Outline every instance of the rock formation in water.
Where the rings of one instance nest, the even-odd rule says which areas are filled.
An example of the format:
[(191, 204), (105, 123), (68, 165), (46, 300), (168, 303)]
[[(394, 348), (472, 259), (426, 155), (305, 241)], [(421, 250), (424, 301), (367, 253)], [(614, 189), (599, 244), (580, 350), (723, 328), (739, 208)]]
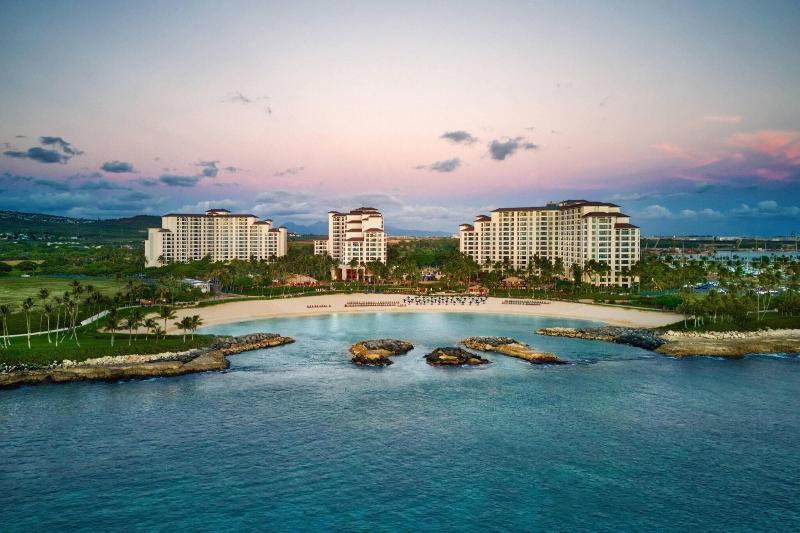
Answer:
[(748, 354), (779, 353), (800, 353), (800, 330), (767, 330), (748, 332), (727, 331), (727, 332), (661, 331), (648, 329), (607, 326), (596, 328), (542, 328), (537, 333), (545, 335), (606, 341), (630, 345), (654, 351), (661, 354), (675, 357), (710, 356), (733, 358), (741, 358)]
[(415, 347), (407, 341), (392, 339), (374, 339), (361, 341), (351, 346), (352, 360), (356, 365), (373, 366), (384, 366), (393, 364), (390, 357), (407, 353)]
[(643, 328), (632, 328), (613, 326), (606, 326), (593, 328), (573, 328), (559, 327), (543, 328), (536, 332), (542, 335), (566, 337), (605, 341), (634, 346), (650, 350), (655, 350), (665, 343), (658, 332)]
[(470, 337), (462, 341), (466, 347), (477, 350), (487, 352), (495, 352), (512, 357), (521, 359), (529, 362), (533, 364), (565, 364), (565, 362), (554, 354), (547, 352), (538, 352), (526, 344), (509, 337)]
[(491, 363), (491, 361), (480, 356), (458, 347), (439, 347), (424, 357), (429, 365), (440, 366), (446, 366), (479, 365)]
[(270, 333), (258, 333), (236, 337), (219, 337), (208, 347), (180, 352), (170, 352), (158, 354), (108, 356), (77, 362), (66, 360), (59, 364), (40, 369), (8, 370), (0, 372), (0, 388), (11, 388), (27, 384), (60, 383), (78, 381), (116, 381), (124, 379), (136, 379), (173, 376), (191, 373), (226, 369), (229, 365), (227, 356), (247, 351), (268, 348), (293, 343), (294, 339)]

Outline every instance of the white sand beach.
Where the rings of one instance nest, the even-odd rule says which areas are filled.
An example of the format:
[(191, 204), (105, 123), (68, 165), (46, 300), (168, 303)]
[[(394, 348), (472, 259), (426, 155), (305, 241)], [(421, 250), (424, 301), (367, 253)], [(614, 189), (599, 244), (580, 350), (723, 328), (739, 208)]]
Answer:
[[(557, 301), (539, 305), (515, 305), (503, 304), (504, 298), (490, 298), (482, 305), (402, 305), (404, 295), (353, 293), (267, 300), (239, 301), (198, 308), (177, 309), (177, 321), (185, 316), (199, 314), (202, 318), (204, 326), (215, 325), (266, 318), (320, 315), (338, 313), (364, 313), (387, 312), (397, 313), (416, 312), (448, 312), (529, 315), (600, 321), (612, 325), (635, 327), (658, 327), (682, 320), (682, 316), (676, 313)], [(383, 303), (383, 306), (346, 307), (347, 302)], [(170, 323), (169, 332), (175, 332), (176, 328)], [(387, 305), (396, 302), (400, 305)]]

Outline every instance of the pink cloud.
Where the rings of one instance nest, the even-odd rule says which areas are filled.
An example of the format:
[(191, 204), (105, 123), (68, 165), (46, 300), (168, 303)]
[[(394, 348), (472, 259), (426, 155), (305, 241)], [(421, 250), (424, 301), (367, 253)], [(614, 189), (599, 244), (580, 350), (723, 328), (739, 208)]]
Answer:
[(722, 124), (738, 124), (742, 122), (742, 117), (738, 115), (711, 115), (703, 117), (703, 121)]
[(732, 136), (728, 143), (730, 145), (769, 155), (773, 157), (783, 159), (791, 163), (800, 164), (800, 133), (792, 131), (762, 130), (760, 131), (745, 133), (738, 133)]

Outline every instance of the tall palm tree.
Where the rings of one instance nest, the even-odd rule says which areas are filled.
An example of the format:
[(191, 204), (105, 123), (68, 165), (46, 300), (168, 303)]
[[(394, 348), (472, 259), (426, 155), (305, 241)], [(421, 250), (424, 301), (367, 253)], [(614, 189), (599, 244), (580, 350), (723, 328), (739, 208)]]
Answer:
[(126, 325), (129, 330), (129, 346), (131, 345), (132, 337), (132, 333), (133, 329), (138, 329), (142, 324), (142, 318), (143, 318), (141, 310), (137, 309), (134, 309), (127, 318)]
[[(39, 289), (37, 296), (43, 305), (49, 297), (50, 293), (49, 289), (43, 287)], [(43, 316), (43, 312), (40, 317), (39, 331), (42, 327)]]
[(191, 338), (193, 341), (195, 331), (203, 324), (203, 321), (199, 315), (194, 315), (190, 317), (189, 323), (190, 327), (192, 333)]
[(181, 319), (181, 321), (173, 323), (175, 326), (183, 331), (183, 342), (185, 343), (186, 332), (192, 328), (192, 322), (191, 317), (187, 316)]
[(108, 312), (106, 316), (106, 327), (111, 333), (111, 346), (114, 347), (114, 342), (115, 334), (116, 330), (120, 328), (120, 318), (118, 312), (116, 308), (112, 307)]
[(176, 318), (176, 314), (174, 310), (167, 306), (161, 306), (158, 313), (160, 319), (164, 319), (164, 329), (166, 332), (167, 326), (167, 320), (171, 320)]
[(43, 313), (46, 317), (47, 321), (47, 335), (48, 343), (51, 343), (50, 330), (50, 319), (54, 309), (52, 304), (48, 302), (43, 304)]
[[(151, 332), (154, 333), (156, 328), (160, 329), (158, 324), (155, 318), (151, 317), (144, 320), (143, 325), (146, 329), (145, 338), (146, 342), (148, 340), (148, 336)], [(156, 337), (157, 339), (157, 334)]]
[(3, 304), (0, 307), (0, 319), (2, 319), (2, 327), (3, 343), (5, 347), (10, 346), (10, 341), (8, 333), (7, 324), (7, 319), (11, 312), (10, 306)]
[(28, 347), (30, 350), (31, 346), (30, 335), (31, 331), (30, 320), (30, 313), (35, 305), (33, 299), (29, 297), (24, 299), (22, 303), (22, 309), (25, 314), (26, 319), (27, 333), (27, 339)]

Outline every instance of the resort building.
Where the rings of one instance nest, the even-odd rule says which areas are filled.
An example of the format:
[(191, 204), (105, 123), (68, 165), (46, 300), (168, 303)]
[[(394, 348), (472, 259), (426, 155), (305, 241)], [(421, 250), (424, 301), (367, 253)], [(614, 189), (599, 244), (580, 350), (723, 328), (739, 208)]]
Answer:
[(272, 259), (286, 255), (288, 248), (288, 233), (285, 227), (274, 228), (271, 219), (261, 221), (253, 214), (233, 214), (224, 209), (212, 209), (203, 214), (169, 214), (162, 216), (161, 228), (148, 228), (148, 236), (145, 242), (145, 267), (154, 267), (176, 262), (185, 262), (202, 259), (208, 256), (212, 261), (249, 260)]
[(387, 259), (387, 249), (383, 215), (377, 209), (370, 207), (362, 207), (346, 213), (332, 211), (328, 213), (329, 230), (327, 239), (318, 240), (314, 242), (314, 253), (318, 255), (326, 254), (338, 262), (340, 266), (337, 270), (335, 278), (352, 279), (358, 276), (359, 267), (375, 261), (386, 263)]
[(625, 274), (625, 270), (633, 266), (640, 258), (640, 233), (638, 227), (630, 223), (630, 217), (620, 212), (620, 206), (612, 203), (581, 200), (567, 200), (540, 207), (499, 208), (491, 212), (491, 216), (478, 215), (472, 224), (463, 224), (459, 226), (460, 250), (485, 268), (490, 269), (498, 262), (507, 263), (515, 269), (527, 270), (536, 256), (553, 260), (560, 258), (564, 267), (563, 277), (571, 277), (573, 265), (579, 265), (583, 270), (591, 260), (607, 265), (607, 272), (584, 272), (583, 281), (605, 286), (610, 285), (628, 286), (636, 279)]

